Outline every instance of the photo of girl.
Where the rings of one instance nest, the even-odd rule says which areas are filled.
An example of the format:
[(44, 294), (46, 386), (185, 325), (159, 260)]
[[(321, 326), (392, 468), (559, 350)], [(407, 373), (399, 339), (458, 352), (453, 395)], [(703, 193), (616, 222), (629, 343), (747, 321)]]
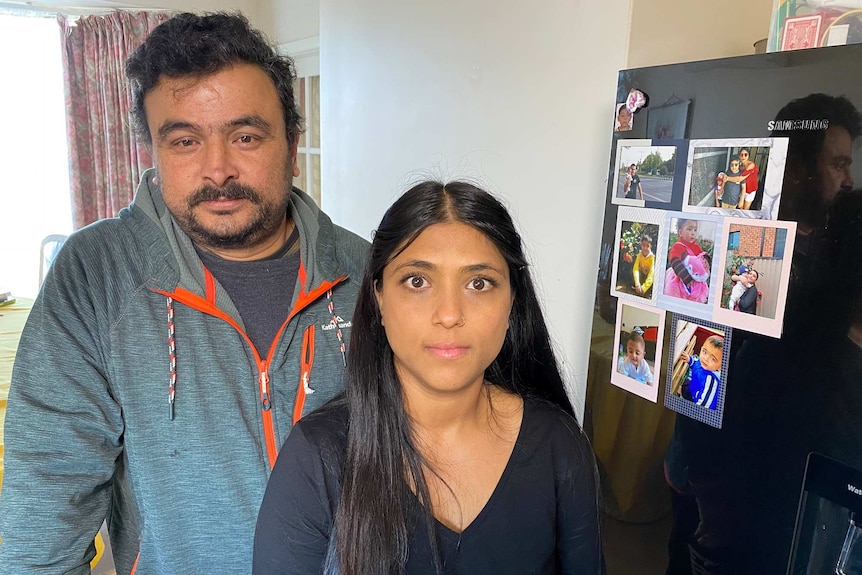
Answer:
[(672, 218), (663, 294), (675, 298), (702, 304), (709, 301), (710, 283), (714, 244), (715, 222), (684, 218)]

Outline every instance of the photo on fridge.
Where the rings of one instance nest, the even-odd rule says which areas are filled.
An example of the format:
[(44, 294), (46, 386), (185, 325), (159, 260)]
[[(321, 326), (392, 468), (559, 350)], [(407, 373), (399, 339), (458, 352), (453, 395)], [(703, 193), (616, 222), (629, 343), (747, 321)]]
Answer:
[(751, 139), (690, 140), (686, 170), (683, 205), (682, 209), (686, 211), (764, 219), (777, 219), (786, 160), (788, 139), (784, 138), (758, 138)]
[(665, 390), (665, 406), (679, 413), (717, 428), (721, 427), (725, 402), (731, 333), (730, 328), (695, 318), (673, 313), (671, 320), (671, 348), (668, 355), (668, 372)]

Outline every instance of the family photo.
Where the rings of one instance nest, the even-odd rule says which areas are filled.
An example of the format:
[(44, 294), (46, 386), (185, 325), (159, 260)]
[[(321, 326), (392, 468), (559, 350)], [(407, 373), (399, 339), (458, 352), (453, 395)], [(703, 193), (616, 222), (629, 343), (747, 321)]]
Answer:
[(787, 146), (787, 138), (763, 138), (759, 139), (692, 140), (690, 144), (683, 203), (685, 211), (726, 214), (731, 210), (739, 212), (740, 217), (767, 219), (776, 219), (784, 174)]
[(650, 146), (650, 140), (620, 140), (614, 173), (615, 181), (613, 203), (643, 206), (646, 201), (666, 203), (671, 202), (676, 164), (676, 146)]
[(789, 276), (793, 240), (795, 235), (790, 222), (767, 222), (759, 219), (755, 225), (750, 220), (730, 218), (725, 223), (722, 235), (726, 249), (719, 266), (722, 274), (721, 294), (716, 303), (713, 319), (734, 327), (739, 327), (767, 335), (780, 335)]
[(696, 148), (692, 158), (692, 169), (688, 205), (704, 207), (711, 206), (726, 209), (759, 210), (762, 196), (759, 192), (765, 179), (770, 147), (760, 147), (734, 146), (732, 147), (718, 147)]

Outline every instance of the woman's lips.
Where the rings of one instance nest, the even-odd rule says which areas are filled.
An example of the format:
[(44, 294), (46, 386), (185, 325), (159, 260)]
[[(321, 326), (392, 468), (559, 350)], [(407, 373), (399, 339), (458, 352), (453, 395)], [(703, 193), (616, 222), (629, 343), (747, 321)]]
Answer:
[(469, 348), (463, 345), (448, 343), (441, 343), (439, 344), (433, 344), (426, 346), (426, 350), (434, 356), (444, 359), (456, 359), (466, 354)]

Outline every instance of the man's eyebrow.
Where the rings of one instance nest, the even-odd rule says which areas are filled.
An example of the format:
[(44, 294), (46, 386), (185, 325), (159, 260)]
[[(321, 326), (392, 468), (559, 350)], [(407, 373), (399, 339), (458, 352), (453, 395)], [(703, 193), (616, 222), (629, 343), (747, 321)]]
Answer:
[(200, 126), (191, 122), (175, 120), (167, 120), (159, 127), (157, 135), (161, 139), (166, 138), (171, 132), (182, 130), (187, 130), (196, 131), (200, 130)]
[(230, 120), (225, 123), (225, 128), (250, 127), (257, 128), (266, 132), (267, 133), (271, 133), (273, 129), (272, 125), (261, 117), (257, 115), (248, 115)]
[[(272, 125), (261, 117), (253, 114), (236, 118), (229, 120), (223, 124), (223, 129), (228, 130), (240, 127), (253, 127), (261, 130), (268, 134), (272, 134), (273, 130)], [(186, 130), (198, 132), (203, 129), (200, 125), (191, 122), (179, 120), (167, 120), (159, 127), (157, 135), (162, 140), (174, 131)]]

